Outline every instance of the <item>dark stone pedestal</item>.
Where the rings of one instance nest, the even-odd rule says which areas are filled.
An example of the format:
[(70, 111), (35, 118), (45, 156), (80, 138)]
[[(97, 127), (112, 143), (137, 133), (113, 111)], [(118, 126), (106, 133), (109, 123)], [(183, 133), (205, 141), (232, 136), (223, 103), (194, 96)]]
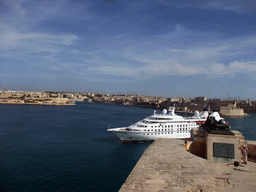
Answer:
[(210, 134), (214, 134), (225, 135), (234, 135), (234, 133), (233, 133), (231, 132), (233, 131), (224, 129), (212, 128), (208, 127), (206, 124), (202, 124), (201, 127)]

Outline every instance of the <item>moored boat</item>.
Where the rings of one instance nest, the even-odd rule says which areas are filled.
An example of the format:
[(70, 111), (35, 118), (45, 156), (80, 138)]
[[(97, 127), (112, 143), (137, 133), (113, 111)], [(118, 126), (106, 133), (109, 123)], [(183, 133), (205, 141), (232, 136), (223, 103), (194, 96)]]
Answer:
[(194, 116), (190, 117), (186, 117), (180, 116), (175, 114), (175, 107), (169, 108), (169, 113), (165, 108), (161, 114), (157, 114), (154, 110), (154, 114), (134, 124), (127, 127), (124, 127), (107, 129), (107, 131), (112, 133), (119, 137), (122, 142), (128, 142), (153, 141), (158, 138), (172, 138), (189, 139), (191, 136), (191, 130), (198, 128), (201, 124), (205, 123), (208, 116), (208, 111), (203, 111), (200, 113), (196, 111)]

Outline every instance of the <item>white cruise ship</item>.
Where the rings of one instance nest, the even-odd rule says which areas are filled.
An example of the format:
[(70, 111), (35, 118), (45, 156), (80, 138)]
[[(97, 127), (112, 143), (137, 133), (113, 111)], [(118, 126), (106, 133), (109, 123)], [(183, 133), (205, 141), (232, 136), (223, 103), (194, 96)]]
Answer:
[(134, 124), (127, 127), (115, 128), (108, 129), (106, 130), (116, 135), (120, 138), (122, 142), (149, 141), (153, 141), (158, 138), (174, 138), (187, 139), (191, 137), (191, 130), (199, 127), (203, 123), (205, 122), (208, 116), (208, 111), (203, 111), (200, 113), (196, 111), (194, 116), (190, 117), (184, 117), (174, 114), (175, 107), (171, 107), (168, 114), (166, 109), (162, 110), (162, 114), (158, 114), (154, 110), (154, 114)]

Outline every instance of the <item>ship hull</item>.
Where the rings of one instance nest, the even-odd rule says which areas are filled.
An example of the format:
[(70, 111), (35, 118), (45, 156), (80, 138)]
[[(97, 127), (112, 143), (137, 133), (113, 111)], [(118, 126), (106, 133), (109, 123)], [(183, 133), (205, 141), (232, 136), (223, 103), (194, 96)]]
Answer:
[(152, 142), (158, 138), (165, 138), (182, 139), (190, 139), (191, 137), (191, 136), (190, 132), (183, 133), (177, 134), (168, 134), (168, 132), (164, 133), (157, 134), (153, 133), (141, 132), (123, 131), (116, 131), (112, 129), (111, 132), (109, 129), (108, 131), (116, 135), (120, 139), (122, 143), (135, 142)]

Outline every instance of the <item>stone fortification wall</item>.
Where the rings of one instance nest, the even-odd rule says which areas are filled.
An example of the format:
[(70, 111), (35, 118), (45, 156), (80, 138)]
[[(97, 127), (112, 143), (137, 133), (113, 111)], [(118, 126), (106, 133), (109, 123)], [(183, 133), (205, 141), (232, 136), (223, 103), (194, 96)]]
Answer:
[(256, 161), (256, 141), (247, 141), (247, 146), (249, 150), (249, 155), (248, 156), (249, 160)]
[(222, 115), (229, 116), (241, 116), (245, 115), (244, 112), (244, 110), (242, 109), (237, 108), (225, 107), (220, 107), (220, 112)]
[[(202, 158), (207, 158), (207, 140), (204, 136), (202, 131), (201, 129), (199, 130), (193, 130), (192, 133), (192, 140), (194, 141), (189, 141), (189, 149), (190, 153), (191, 153)], [(248, 160), (256, 162), (256, 141), (254, 141), (244, 140), (244, 138), (241, 134), (239, 138), (239, 132), (233, 130), (232, 132), (236, 134), (237, 138), (237, 139), (241, 140), (239, 148), (242, 147), (243, 144), (246, 144), (249, 150)], [(239, 153), (240, 155), (240, 150)], [(241, 157), (242, 159), (242, 154)]]
[(206, 140), (203, 138), (199, 138), (195, 139), (192, 143), (191, 141), (189, 148), (189, 152), (193, 154), (202, 158), (205, 158), (206, 160)]
[(169, 139), (157, 139), (154, 143), (149, 146), (142, 156), (121, 188), (119, 192), (136, 192), (138, 191), (143, 192), (154, 191), (197, 192), (201, 191), (228, 192), (255, 191), (256, 187), (255, 173), (256, 169), (256, 164), (252, 162), (248, 162), (247, 166), (241, 165), (235, 168), (233, 163), (222, 163), (212, 162), (194, 155), (187, 151), (183, 145), (184, 141), (183, 140)]

